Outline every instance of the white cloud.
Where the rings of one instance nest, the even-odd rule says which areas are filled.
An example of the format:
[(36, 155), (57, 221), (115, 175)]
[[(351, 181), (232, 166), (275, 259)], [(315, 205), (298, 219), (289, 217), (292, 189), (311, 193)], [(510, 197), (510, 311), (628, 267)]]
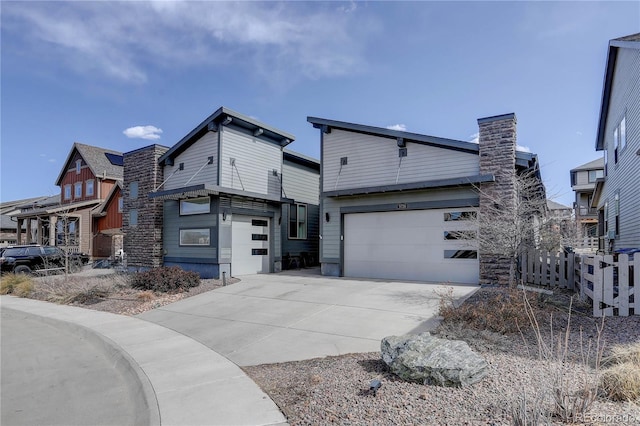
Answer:
[(475, 133), (471, 135), (470, 136), (468, 141), (472, 143), (478, 144), (479, 142), (479, 133)]
[(48, 158), (48, 162), (53, 163), (57, 162), (58, 161), (54, 158), (50, 158), (49, 160)]
[(218, 66), (239, 66), (261, 78), (289, 82), (293, 77), (312, 79), (345, 75), (360, 72), (364, 66), (364, 41), (368, 38), (356, 33), (377, 31), (377, 23), (366, 20), (352, 3), (341, 12), (329, 3), (217, 2), (160, 2), (7, 2), (3, 7), (3, 28), (26, 41), (33, 52), (67, 66), (82, 74), (99, 75), (126, 82), (143, 83), (147, 81), (152, 64), (168, 67)]
[(516, 150), (522, 152), (531, 153), (531, 149), (529, 147), (525, 146), (516, 145)]
[(406, 125), (404, 124), (393, 124), (395, 125), (390, 125), (386, 126), (387, 129), (401, 131), (407, 131)]
[(137, 138), (149, 140), (155, 140), (160, 139), (160, 135), (164, 131), (154, 126), (148, 125), (146, 126), (136, 126), (128, 128), (123, 131), (123, 134), (129, 138)]

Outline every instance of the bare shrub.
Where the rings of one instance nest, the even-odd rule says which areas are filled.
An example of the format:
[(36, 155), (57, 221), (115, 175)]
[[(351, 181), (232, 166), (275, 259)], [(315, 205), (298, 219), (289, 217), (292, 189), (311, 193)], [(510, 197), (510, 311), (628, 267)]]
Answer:
[(150, 290), (160, 292), (181, 292), (186, 291), (192, 287), (197, 287), (200, 283), (200, 278), (198, 273), (190, 271), (186, 271), (176, 266), (171, 267), (161, 267), (150, 269), (150, 270), (133, 274), (131, 281), (131, 286), (136, 289), (143, 290)]
[[(548, 422), (552, 418), (557, 418), (564, 422), (574, 422), (582, 418), (590, 409), (598, 394), (600, 372), (600, 368), (604, 346), (602, 338), (604, 323), (597, 327), (595, 341), (590, 341), (585, 344), (580, 329), (580, 341), (578, 351), (580, 362), (571, 362), (570, 357), (571, 350), (569, 338), (571, 327), (571, 314), (572, 300), (570, 302), (566, 328), (564, 333), (555, 334), (552, 318), (549, 324), (549, 337), (545, 339), (534, 311), (525, 295), (525, 308), (536, 337), (539, 360), (544, 362), (546, 371), (550, 373), (550, 380), (544, 381), (538, 381), (537, 389), (528, 395), (523, 393), (520, 406), (514, 408), (513, 412), (518, 424), (537, 424), (528, 422), (533, 418), (538, 422)], [(527, 403), (532, 409), (523, 410)], [(550, 399), (550, 405), (545, 399)]]
[(515, 333), (531, 325), (527, 314), (522, 292), (512, 288), (503, 288), (493, 292), (487, 292), (485, 297), (467, 301), (460, 306), (456, 306), (452, 294), (452, 289), (440, 297), (439, 314), (445, 322), (456, 323), (463, 323), (467, 326), (477, 330), (486, 330), (502, 334)]
[(617, 345), (612, 348), (611, 355), (606, 358), (604, 362), (608, 367), (602, 371), (601, 386), (609, 398), (615, 401), (640, 401), (640, 342), (627, 345)]

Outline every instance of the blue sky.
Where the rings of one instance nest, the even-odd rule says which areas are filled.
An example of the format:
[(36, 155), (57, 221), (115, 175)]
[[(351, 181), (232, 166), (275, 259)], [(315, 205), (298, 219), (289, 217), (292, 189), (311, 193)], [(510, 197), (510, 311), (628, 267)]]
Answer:
[(477, 134), (477, 118), (515, 112), (518, 119), (518, 144), (538, 154), (548, 192), (558, 202), (571, 205), (569, 170), (601, 155), (594, 150), (608, 40), (640, 31), (640, 2), (165, 2), (1, 2), (1, 201), (59, 193), (55, 181), (74, 141), (125, 152), (155, 143), (171, 146), (222, 105), (297, 136), (290, 149), (319, 158), (319, 134), (305, 119), (312, 116), (383, 127), (392, 126), (412, 132), (469, 141)]

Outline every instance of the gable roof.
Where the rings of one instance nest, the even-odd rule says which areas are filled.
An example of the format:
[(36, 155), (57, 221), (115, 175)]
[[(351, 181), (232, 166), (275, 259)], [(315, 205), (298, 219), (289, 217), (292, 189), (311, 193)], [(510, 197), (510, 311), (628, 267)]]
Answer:
[(568, 206), (561, 204), (549, 199), (547, 199), (547, 208), (550, 210), (570, 210), (573, 208)]
[(579, 166), (570, 170), (570, 172), (579, 171), (593, 170), (604, 169), (604, 159), (605, 158), (601, 157), (599, 158)]
[(106, 214), (106, 210), (110, 203), (111, 203), (112, 199), (118, 190), (122, 191), (122, 181), (118, 180), (113, 186), (108, 194), (102, 203), (94, 208), (93, 216), (101, 216)]
[(92, 172), (97, 177), (102, 177), (115, 180), (123, 180), (122, 153), (117, 151), (107, 149), (75, 142), (72, 147), (58, 177), (56, 181), (56, 185), (60, 185), (68, 169), (75, 152), (77, 151), (84, 160)]
[[(479, 155), (479, 144), (475, 143), (408, 132), (346, 122), (326, 119), (309, 116), (306, 120), (314, 125), (314, 127), (326, 132), (333, 128), (397, 140), (402, 139), (414, 143), (475, 154)], [(523, 168), (529, 168), (534, 167), (537, 162), (537, 157), (534, 153), (516, 150), (516, 165)]]
[(638, 33), (610, 40), (609, 44), (606, 64), (600, 113), (595, 147), (596, 151), (604, 150), (604, 141), (605, 129), (608, 113), (611, 95), (611, 91), (615, 69), (618, 51), (621, 48), (640, 49), (640, 33)]
[(238, 127), (254, 132), (260, 131), (259, 135), (261, 139), (265, 140), (283, 147), (295, 140), (294, 136), (285, 132), (225, 107), (221, 107), (203, 121), (158, 159), (160, 164), (164, 164), (167, 159), (176, 157), (209, 131), (217, 131), (220, 126), (232, 125)]

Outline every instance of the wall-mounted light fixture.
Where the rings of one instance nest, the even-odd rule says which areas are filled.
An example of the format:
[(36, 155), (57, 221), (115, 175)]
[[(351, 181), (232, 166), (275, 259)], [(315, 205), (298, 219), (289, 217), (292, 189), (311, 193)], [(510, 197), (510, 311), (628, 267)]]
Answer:
[(225, 211), (223, 211), (222, 214), (222, 220), (225, 221), (226, 221), (227, 216), (227, 212)]
[(406, 147), (406, 143), (404, 139), (404, 138), (399, 137), (398, 139), (397, 137), (397, 146), (400, 148), (404, 148)]
[(329, 212), (325, 212), (325, 221), (328, 222), (330, 221), (330, 214)]

